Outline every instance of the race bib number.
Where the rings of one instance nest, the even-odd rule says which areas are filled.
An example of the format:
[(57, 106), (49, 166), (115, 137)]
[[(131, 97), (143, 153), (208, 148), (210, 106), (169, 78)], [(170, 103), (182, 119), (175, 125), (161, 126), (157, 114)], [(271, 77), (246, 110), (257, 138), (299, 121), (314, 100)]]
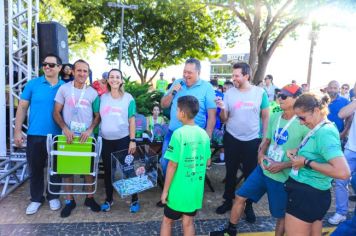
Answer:
[(86, 131), (86, 127), (85, 123), (81, 123), (73, 121), (71, 121), (70, 126), (70, 130), (74, 132), (74, 133), (78, 133), (80, 134), (85, 131)]
[(284, 154), (284, 150), (279, 146), (270, 145), (270, 146), (268, 150), (267, 156), (273, 160), (277, 162), (281, 162), (283, 159)]

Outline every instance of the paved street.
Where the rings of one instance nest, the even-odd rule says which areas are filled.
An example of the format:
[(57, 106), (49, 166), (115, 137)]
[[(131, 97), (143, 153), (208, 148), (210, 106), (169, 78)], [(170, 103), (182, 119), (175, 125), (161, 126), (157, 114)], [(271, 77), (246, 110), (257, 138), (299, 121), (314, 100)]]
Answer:
[[(47, 203), (43, 205), (37, 214), (30, 216), (25, 215), (25, 211), (26, 207), (29, 202), (29, 184), (27, 182), (6, 198), (0, 202), (0, 235), (97, 235), (158, 235), (162, 216), (163, 210), (155, 205), (160, 196), (160, 188), (157, 187), (139, 195), (141, 207), (141, 211), (136, 214), (129, 213), (129, 207), (130, 199), (121, 199), (115, 192), (114, 204), (110, 212), (103, 212), (95, 213), (83, 206), (84, 200), (82, 196), (76, 198), (77, 206), (70, 217), (64, 219), (59, 217), (59, 211), (55, 212), (51, 211)], [(225, 223), (226, 224), (229, 213), (222, 215), (215, 214), (215, 208), (221, 204), (222, 198), (223, 185), (221, 182), (225, 173), (225, 168), (222, 166), (215, 166), (207, 172), (216, 191), (213, 194), (206, 185), (205, 192), (204, 207), (198, 214), (195, 222), (197, 235), (207, 235), (209, 231), (215, 229)], [(273, 231), (275, 223), (275, 220), (269, 216), (268, 204), (265, 196), (258, 204), (254, 204), (254, 208), (258, 218), (256, 224), (250, 224), (242, 220), (238, 228), (240, 233), (262, 232)], [(96, 198), (101, 204), (105, 198), (103, 186), (103, 182), (100, 178)], [(174, 229), (174, 235), (182, 235), (180, 222), (176, 222)], [(329, 215), (334, 212), (334, 203), (329, 210)], [(352, 203), (350, 207), (350, 214), (355, 205)], [(331, 226), (325, 223), (326, 228)], [(268, 233), (264, 233), (261, 235), (268, 235)], [(326, 231), (331, 232), (327, 228)]]

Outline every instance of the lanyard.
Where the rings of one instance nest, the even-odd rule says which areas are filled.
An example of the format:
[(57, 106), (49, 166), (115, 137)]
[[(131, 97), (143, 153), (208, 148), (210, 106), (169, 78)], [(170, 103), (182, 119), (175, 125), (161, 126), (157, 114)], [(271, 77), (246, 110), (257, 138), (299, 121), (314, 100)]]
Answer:
[(299, 145), (297, 149), (298, 152), (303, 146), (305, 146), (308, 141), (312, 135), (314, 135), (321, 127), (327, 123), (328, 123), (328, 122), (324, 120), (321, 122), (315, 127), (311, 130), (309, 132), (304, 138), (300, 144)]
[(74, 81), (72, 82), (71, 91), (71, 98), (74, 104), (74, 105), (76, 112), (79, 108), (80, 101), (83, 99), (86, 89), (86, 88), (85, 84), (83, 88), (81, 91), (81, 92), (78, 102), (75, 101), (74, 86)]
[(275, 144), (277, 147), (279, 139), (281, 138), (283, 134), (288, 128), (296, 118), (296, 115), (293, 116), (283, 128), (281, 131), (282, 132), (278, 132), (281, 119), (282, 115), (281, 116), (280, 115), (277, 123), (277, 126), (274, 137), (275, 137)]

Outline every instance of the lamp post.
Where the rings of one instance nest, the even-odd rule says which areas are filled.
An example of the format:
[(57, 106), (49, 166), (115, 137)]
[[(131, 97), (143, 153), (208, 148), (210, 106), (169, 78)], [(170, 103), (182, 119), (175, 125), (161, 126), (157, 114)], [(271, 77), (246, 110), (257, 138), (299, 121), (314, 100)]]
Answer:
[(121, 70), (122, 52), (123, 36), (124, 18), (124, 10), (126, 9), (130, 9), (137, 10), (138, 8), (138, 6), (136, 5), (127, 5), (120, 3), (108, 2), (107, 5), (109, 7), (116, 8), (120, 8), (122, 9), (121, 14), (121, 25), (120, 42), (119, 60), (119, 69)]

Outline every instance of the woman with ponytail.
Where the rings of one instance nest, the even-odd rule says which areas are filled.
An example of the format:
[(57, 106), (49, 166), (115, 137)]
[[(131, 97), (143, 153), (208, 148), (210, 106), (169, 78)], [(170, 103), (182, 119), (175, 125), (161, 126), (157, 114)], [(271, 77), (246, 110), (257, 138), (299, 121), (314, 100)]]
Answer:
[(330, 191), (332, 178), (342, 179), (346, 179), (350, 177), (350, 171), (342, 151), (338, 131), (334, 124), (327, 120), (328, 106), (330, 99), (327, 95), (320, 97), (311, 93), (305, 93), (298, 98), (294, 105), (294, 110), (302, 125), (307, 126), (310, 130), (296, 149), (287, 151), (287, 156), (292, 160), (292, 170), (289, 178), (285, 184), (285, 188), (288, 196), (285, 224), (286, 232), (288, 236), (321, 235), (322, 225), (322, 220), (329, 208), (331, 203), (331, 195)]

